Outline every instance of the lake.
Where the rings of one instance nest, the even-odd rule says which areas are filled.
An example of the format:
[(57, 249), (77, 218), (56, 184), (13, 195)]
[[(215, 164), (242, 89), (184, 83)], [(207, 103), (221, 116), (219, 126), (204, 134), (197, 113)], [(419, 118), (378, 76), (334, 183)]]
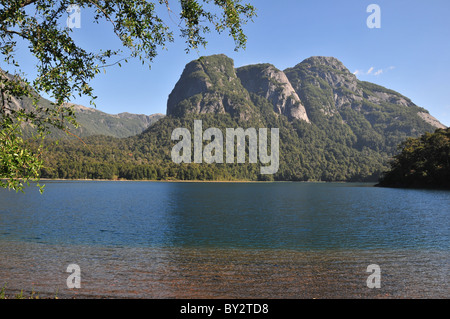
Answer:
[[(372, 184), (344, 183), (243, 183), (52, 181), (46, 183), (45, 193), (41, 196), (36, 187), (27, 188), (25, 194), (0, 189), (0, 286), (7, 285), (7, 292), (36, 291), (42, 296), (136, 298), (450, 298), (448, 281), (450, 254), (450, 191), (375, 188)], [(66, 271), (68, 264), (78, 264), (81, 270), (81, 289), (68, 289), (66, 281), (70, 274)], [(368, 288), (366, 280), (371, 274), (366, 268), (373, 264), (379, 265), (381, 288)]]

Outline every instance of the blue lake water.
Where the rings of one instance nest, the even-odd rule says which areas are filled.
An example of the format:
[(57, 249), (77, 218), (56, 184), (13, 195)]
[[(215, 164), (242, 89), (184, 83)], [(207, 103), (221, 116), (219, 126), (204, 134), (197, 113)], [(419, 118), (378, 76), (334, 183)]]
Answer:
[[(13, 289), (30, 289), (30, 285), (44, 292), (58, 286), (61, 291), (71, 294), (64, 286), (66, 264), (72, 262), (85, 265), (85, 287), (76, 294), (139, 297), (253, 297), (270, 296), (285, 297), (384, 297), (450, 297), (447, 281), (450, 245), (450, 192), (435, 190), (411, 190), (376, 188), (371, 184), (335, 183), (217, 183), (52, 181), (47, 183), (43, 196), (32, 186), (23, 194), (0, 189), (0, 266), (3, 270), (0, 279)], [(387, 264), (386, 275), (393, 285), (377, 291), (364, 287), (365, 269), (370, 263)], [(264, 284), (254, 278), (273, 278), (273, 271), (283, 269), (281, 278)], [(248, 274), (241, 280), (256, 284), (252, 291), (241, 288), (237, 275)], [(116, 280), (115, 289), (110, 289), (111, 280)], [(36, 268), (43, 276), (36, 280)], [(300, 270), (308, 272), (309, 276), (297, 274)], [(408, 276), (409, 287), (401, 277)], [(294, 284), (295, 280), (303, 280), (301, 284)], [(298, 289), (289, 293), (293, 286)], [(110, 269), (102, 271), (107, 264)]]

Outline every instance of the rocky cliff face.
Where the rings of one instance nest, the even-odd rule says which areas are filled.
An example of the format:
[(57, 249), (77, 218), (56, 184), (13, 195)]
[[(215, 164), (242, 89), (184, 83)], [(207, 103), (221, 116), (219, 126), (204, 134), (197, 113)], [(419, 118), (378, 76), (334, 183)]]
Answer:
[(176, 116), (182, 116), (189, 113), (196, 113), (200, 114), (209, 113), (215, 113), (219, 114), (228, 113), (243, 119), (248, 119), (254, 111), (254, 106), (250, 98), (249, 94), (242, 85), (236, 74), (233, 60), (222, 54), (198, 59), (187, 64), (180, 78), (175, 87), (169, 96), (167, 106), (167, 115)]
[(394, 108), (402, 113), (408, 113), (417, 119), (419, 118), (436, 128), (444, 128), (445, 126), (432, 116), (424, 109), (420, 108), (409, 99), (396, 92), (372, 83), (359, 81), (340, 61), (333, 57), (327, 57), (316, 56), (307, 59), (292, 68), (285, 70), (286, 75), (291, 82), (295, 90), (304, 100), (307, 112), (331, 116), (344, 113), (347, 107), (361, 114), (372, 124), (376, 124), (376, 117), (372, 115), (375, 112), (383, 111), (382, 108)]
[(295, 118), (309, 122), (309, 120), (304, 106), (285, 74), (270, 64), (259, 64), (238, 68), (236, 71), (241, 82), (247, 91), (254, 93), (265, 98), (273, 105), (273, 109), (275, 113), (284, 115), (291, 119)]
[(409, 99), (396, 92), (374, 84), (360, 81), (337, 58), (317, 56), (306, 59), (294, 67), (282, 71), (270, 64), (249, 65), (235, 69), (233, 61), (224, 55), (215, 55), (194, 60), (187, 65), (169, 98), (167, 106), (167, 115), (180, 116), (191, 113), (195, 114), (212, 113), (220, 114), (227, 113), (245, 120), (258, 115), (259, 104), (252, 98), (252, 94), (264, 99), (271, 105), (275, 114), (285, 116), (290, 120), (300, 120), (315, 124), (323, 124), (333, 118), (349, 125), (352, 131), (358, 131), (361, 126), (369, 127), (382, 124), (383, 127), (395, 126), (397, 121), (402, 123), (407, 119), (411, 125), (402, 128), (406, 135), (415, 132), (414, 123), (425, 123), (435, 128), (445, 127), (426, 110), (417, 106)]
[[(351, 104), (355, 101), (361, 101), (362, 89), (358, 87), (358, 81), (355, 75), (350, 72), (340, 61), (332, 57), (312, 57), (305, 60), (293, 68), (290, 68), (285, 71), (295, 90), (308, 99), (315, 98), (309, 94), (308, 86), (312, 86), (326, 94), (328, 98), (320, 101), (322, 105), (320, 111), (325, 114), (331, 115), (336, 113), (338, 109), (344, 105)], [(342, 92), (351, 93), (343, 95)]]

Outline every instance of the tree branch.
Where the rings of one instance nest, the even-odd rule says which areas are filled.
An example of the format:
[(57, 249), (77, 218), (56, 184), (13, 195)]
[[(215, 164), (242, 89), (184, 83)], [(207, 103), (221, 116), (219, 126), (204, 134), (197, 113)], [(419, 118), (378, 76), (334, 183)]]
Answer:
[(24, 7), (28, 5), (32, 4), (38, 1), (39, 0), (23, 0), (23, 1), (20, 5), (20, 7)]
[(27, 39), (28, 37), (24, 34), (20, 32), (12, 30), (2, 30), (6, 33), (14, 34)]

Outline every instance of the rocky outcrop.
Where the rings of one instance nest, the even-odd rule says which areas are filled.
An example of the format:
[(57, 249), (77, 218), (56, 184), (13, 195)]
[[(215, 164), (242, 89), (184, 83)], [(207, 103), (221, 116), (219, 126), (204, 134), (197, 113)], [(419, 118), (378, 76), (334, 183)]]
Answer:
[(445, 127), (425, 110), (417, 106), (409, 99), (394, 91), (372, 83), (360, 81), (337, 59), (333, 57), (323, 57), (317, 56), (306, 59), (294, 67), (289, 68), (284, 71), (295, 90), (302, 99), (307, 113), (321, 114), (328, 117), (337, 116), (349, 108), (361, 114), (372, 124), (376, 124), (379, 117), (379, 112), (386, 107), (397, 109), (399, 113), (403, 113), (402, 109), (411, 115), (418, 117), (435, 128), (441, 128)]
[(424, 121), (437, 128), (444, 129), (448, 128), (447, 127), (441, 123), (435, 118), (428, 113), (426, 112), (419, 112), (418, 114)]
[[(297, 93), (306, 99), (313, 100), (312, 103), (320, 104), (319, 111), (325, 115), (331, 116), (338, 113), (339, 109), (344, 106), (351, 106), (356, 107), (362, 100), (363, 91), (358, 85), (358, 81), (355, 75), (350, 72), (339, 60), (333, 57), (326, 57), (317, 56), (306, 59), (294, 67), (286, 69), (285, 72)], [(323, 94), (316, 97), (310, 92), (319, 90), (327, 95), (327, 99)], [(317, 110), (305, 109), (309, 113)]]
[(237, 75), (240, 79), (243, 86), (249, 91), (265, 98), (272, 103), (274, 112), (278, 114), (282, 114), (291, 119), (295, 118), (309, 122), (309, 120), (304, 106), (285, 74), (270, 64), (258, 64), (239, 68), (236, 70)]
[(219, 114), (228, 113), (246, 120), (252, 115), (254, 107), (251, 101), (249, 94), (242, 85), (236, 74), (233, 60), (223, 55), (214, 55), (207, 57), (203, 57), (187, 64), (178, 82), (169, 96), (167, 106), (167, 115), (174, 116), (183, 116), (189, 113), (215, 113)]
[[(343, 64), (341, 61), (333, 57), (314, 56), (304, 60), (298, 66), (302, 67), (306, 73), (309, 73), (310, 75), (317, 76), (326, 81), (331, 87), (336, 88), (343, 87), (353, 92), (357, 95), (362, 95), (362, 90), (358, 86), (358, 81), (355, 75), (350, 72)], [(321, 82), (316, 82), (315, 85), (319, 87)]]

